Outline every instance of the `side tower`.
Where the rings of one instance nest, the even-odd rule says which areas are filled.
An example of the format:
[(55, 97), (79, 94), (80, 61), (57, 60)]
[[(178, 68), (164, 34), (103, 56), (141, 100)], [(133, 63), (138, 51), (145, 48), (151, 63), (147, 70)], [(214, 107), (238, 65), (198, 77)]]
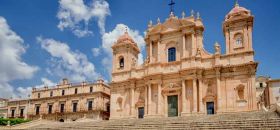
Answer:
[[(120, 36), (116, 43), (112, 46), (113, 54), (113, 60), (112, 73), (113, 75), (117, 73), (125, 72), (129, 71), (133, 68), (136, 67), (138, 59), (138, 55), (140, 52), (140, 51), (137, 45), (134, 41), (129, 35), (127, 31), (121, 36)], [(115, 77), (112, 77), (112, 81), (115, 81), (114, 78)]]
[(253, 52), (252, 41), (252, 32), (254, 17), (251, 13), (250, 11), (243, 7), (240, 7), (238, 3), (236, 3), (234, 8), (227, 14), (225, 20), (223, 24), (223, 30), (226, 41), (226, 54), (230, 54), (242, 52)]

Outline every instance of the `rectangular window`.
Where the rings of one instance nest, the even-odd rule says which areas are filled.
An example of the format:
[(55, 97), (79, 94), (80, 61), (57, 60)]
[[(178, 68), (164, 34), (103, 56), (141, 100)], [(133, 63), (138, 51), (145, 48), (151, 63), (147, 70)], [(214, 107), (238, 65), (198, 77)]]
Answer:
[(40, 111), (40, 106), (36, 106), (36, 115), (39, 115)]
[(51, 114), (52, 112), (52, 105), (49, 105), (48, 108), (48, 114)]
[(53, 91), (50, 92), (50, 97), (54, 96), (53, 95)]
[(88, 110), (92, 110), (92, 109), (93, 103), (92, 105), (93, 102), (92, 101), (88, 101)]
[(169, 48), (168, 51), (168, 62), (171, 62), (176, 61), (176, 48), (172, 47), (173, 48)]
[(24, 111), (24, 109), (20, 109), (20, 117), (23, 117)]
[(75, 88), (75, 94), (79, 93), (78, 92), (78, 88)]
[(60, 112), (63, 113), (64, 111), (64, 104), (61, 104), (60, 107)]
[(77, 112), (77, 104), (79, 103), (73, 103), (73, 112)]
[(62, 97), (65, 93), (65, 90), (62, 90)]
[(93, 87), (90, 87), (90, 93), (94, 92), (93, 91)]
[(11, 110), (11, 117), (14, 118), (15, 114), (15, 110)]
[(38, 93), (38, 98), (40, 98), (40, 93)]

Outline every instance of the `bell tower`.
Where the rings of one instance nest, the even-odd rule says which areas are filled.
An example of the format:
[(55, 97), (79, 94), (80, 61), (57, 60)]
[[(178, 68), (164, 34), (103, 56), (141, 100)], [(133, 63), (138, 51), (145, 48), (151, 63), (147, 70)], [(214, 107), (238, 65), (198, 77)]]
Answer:
[(226, 54), (240, 53), (243, 52), (251, 52), (253, 51), (252, 42), (252, 33), (254, 17), (251, 13), (250, 11), (243, 7), (240, 7), (238, 3), (236, 1), (235, 7), (226, 15), (225, 20), (223, 24), (223, 30), (225, 38), (226, 44)]
[(128, 71), (135, 67), (136, 67), (138, 59), (138, 55), (140, 52), (140, 51), (137, 45), (132, 38), (131, 38), (126, 30), (124, 34), (121, 36), (119, 38), (116, 42), (112, 47), (113, 53), (113, 60), (112, 73), (116, 73), (121, 72)]

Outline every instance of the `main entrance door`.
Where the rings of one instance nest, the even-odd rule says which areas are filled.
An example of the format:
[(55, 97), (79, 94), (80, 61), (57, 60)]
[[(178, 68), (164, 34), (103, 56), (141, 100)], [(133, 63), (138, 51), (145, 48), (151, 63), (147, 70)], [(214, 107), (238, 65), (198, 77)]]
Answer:
[(138, 110), (138, 118), (140, 118), (140, 119), (144, 117), (144, 107), (139, 107)]
[(171, 117), (178, 116), (178, 96), (176, 95), (174, 96), (168, 96), (168, 117)]
[(208, 115), (213, 114), (214, 114), (214, 102), (207, 102), (206, 106), (207, 104), (207, 114), (210, 114)]

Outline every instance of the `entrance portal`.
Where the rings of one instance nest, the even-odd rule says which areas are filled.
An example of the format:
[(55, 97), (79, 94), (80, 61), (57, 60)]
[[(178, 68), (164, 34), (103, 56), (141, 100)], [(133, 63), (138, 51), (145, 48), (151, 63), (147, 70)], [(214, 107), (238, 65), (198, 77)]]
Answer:
[(207, 107), (207, 114), (209, 115), (214, 114), (214, 102), (208, 102), (206, 103)]
[(139, 107), (138, 110), (138, 118), (141, 119), (144, 117), (144, 107)]
[(171, 117), (178, 116), (178, 96), (176, 95), (172, 96), (168, 96), (168, 117)]

